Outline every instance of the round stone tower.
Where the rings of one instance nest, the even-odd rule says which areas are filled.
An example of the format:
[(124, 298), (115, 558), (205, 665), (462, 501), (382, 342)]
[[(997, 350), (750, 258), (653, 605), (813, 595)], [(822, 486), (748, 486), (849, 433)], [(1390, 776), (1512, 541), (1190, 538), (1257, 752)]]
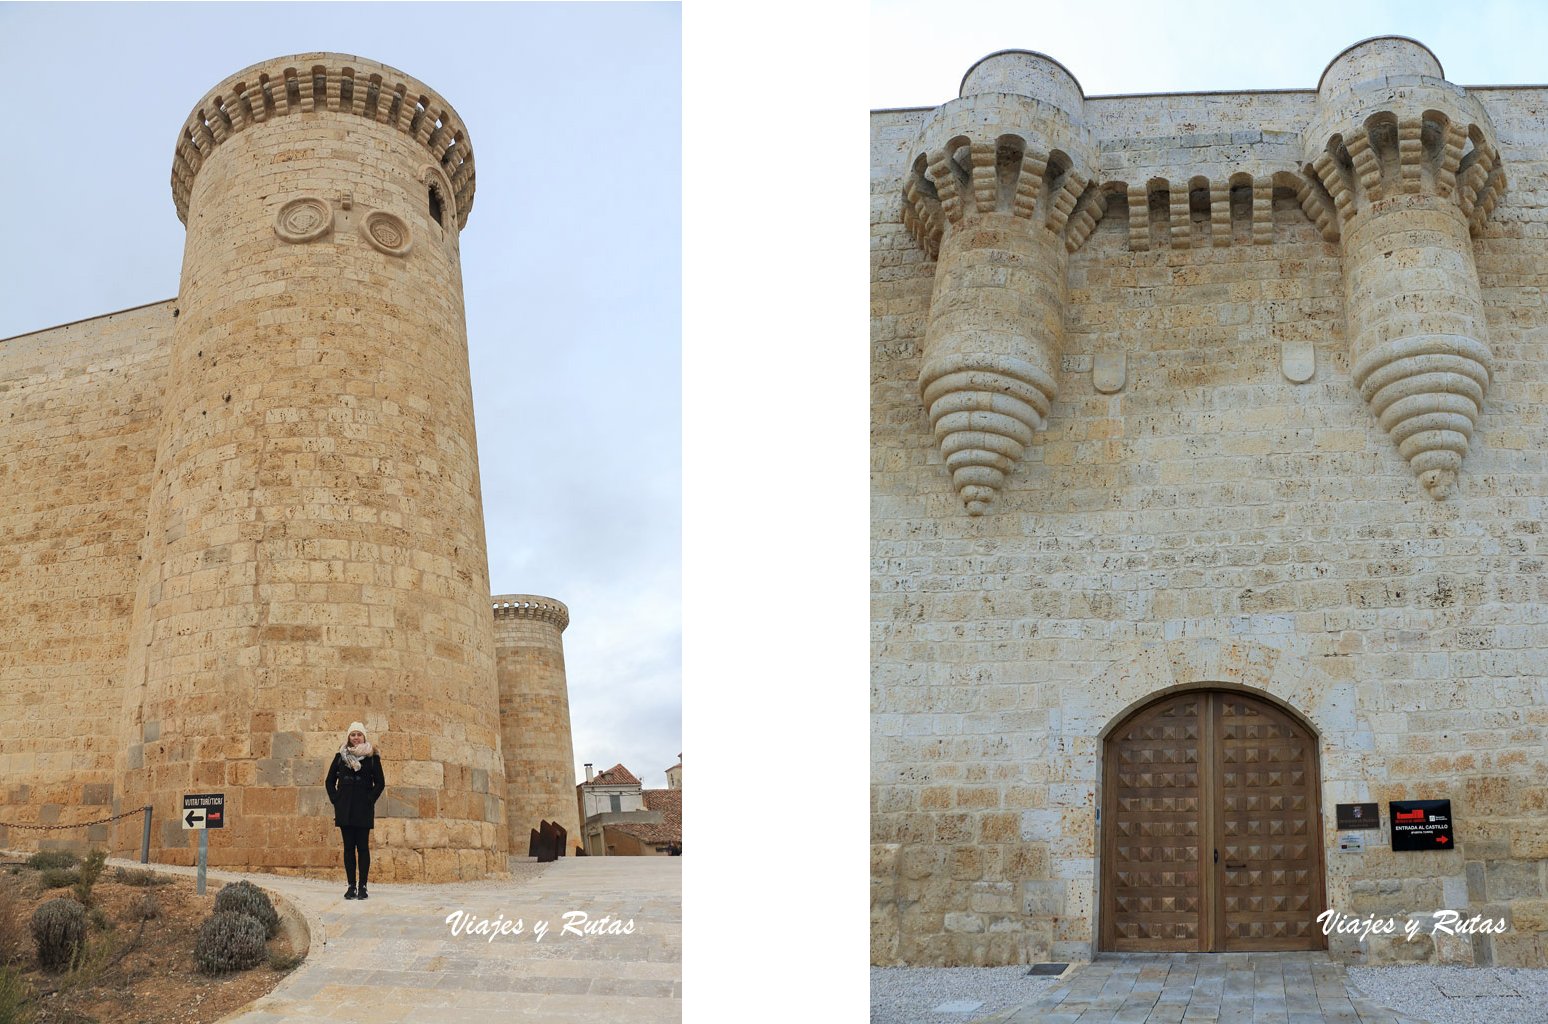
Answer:
[(1444, 500), (1453, 490), (1489, 385), (1492, 361), (1472, 244), (1506, 185), (1493, 127), (1483, 106), (1463, 89), (1446, 81), (1440, 63), (1425, 46), (1409, 38), (1388, 36), (1365, 40), (1346, 49), (1331, 62), (1318, 85), (1317, 120), (1306, 136), (1306, 172), (1326, 189), (1337, 213), (1342, 248), (1346, 327), (1355, 386), (1432, 498)]
[(921, 395), (952, 482), (970, 516), (984, 513), (1048, 416), (1055, 392), (1064, 332), (1067, 249), (1075, 246), (1066, 231), (1098, 165), (1083, 119), (1083, 94), (1077, 81), (1061, 64), (1041, 54), (1013, 49), (985, 57), (966, 72), (958, 98), (943, 105), (925, 121), (914, 147), (914, 162), (904, 188), (904, 219), (923, 247), (938, 260), (919, 380)]
[(532, 830), (545, 818), (565, 828), (573, 846), (580, 836), (577, 805), (575, 768), (561, 632), (569, 625), (568, 607), (554, 599), (530, 595), (503, 595), (492, 598), (493, 604), (505, 775), (507, 780), (506, 803), (512, 855), (525, 855)]
[(323, 778), (351, 720), (363, 721), (383, 753), (387, 792), (377, 806), (373, 880), (470, 879), (505, 867), (504, 784), (485, 545), (458, 248), (474, 196), (474, 163), (467, 133), (452, 107), (425, 85), (392, 68), (353, 56), (315, 53), (269, 60), (228, 77), (196, 105), (176, 141), (171, 191), (187, 236), (132, 634), (122, 775), (125, 807), (148, 801), (157, 809), (152, 858), (188, 864), (193, 848), (177, 814), (185, 792), (226, 792), (228, 821), (210, 840), (210, 863), (293, 872), (331, 873), (341, 856)]

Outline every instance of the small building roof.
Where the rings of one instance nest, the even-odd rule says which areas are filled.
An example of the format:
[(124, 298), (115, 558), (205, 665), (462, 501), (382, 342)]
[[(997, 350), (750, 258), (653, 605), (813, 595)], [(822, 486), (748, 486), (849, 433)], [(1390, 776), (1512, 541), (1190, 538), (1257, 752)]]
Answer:
[(642, 792), (647, 809), (661, 813), (663, 820), (659, 823), (625, 823), (606, 827), (632, 836), (648, 844), (682, 843), (682, 791), (677, 789), (649, 789)]
[(597, 773), (593, 779), (579, 784), (583, 786), (630, 785), (637, 786), (641, 784), (639, 779), (620, 763), (611, 768)]

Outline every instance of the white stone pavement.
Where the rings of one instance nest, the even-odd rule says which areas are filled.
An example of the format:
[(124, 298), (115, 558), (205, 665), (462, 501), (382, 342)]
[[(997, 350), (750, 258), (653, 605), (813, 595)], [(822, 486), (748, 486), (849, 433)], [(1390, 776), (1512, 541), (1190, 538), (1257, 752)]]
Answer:
[[(212, 887), (243, 877), (286, 898), (305, 915), (311, 934), (311, 954), (273, 992), (222, 1019), (221, 1024), (303, 1024), (346, 1016), (379, 1024), (436, 1024), (474, 1019), (561, 1024), (628, 1020), (633, 1024), (681, 1021), (681, 857), (566, 857), (548, 866), (516, 861), (512, 880), (451, 883), (445, 885), (372, 883), (367, 902), (343, 900), (344, 883), (209, 870)], [(459, 910), (480, 920), (522, 921), (521, 934), (453, 936), (445, 918)], [(569, 911), (583, 911), (590, 919), (633, 920), (633, 934), (566, 935), (562, 930)], [(532, 930), (540, 920), (548, 922), (548, 934), (539, 941)], [(150, 865), (158, 870), (187, 875), (195, 869)], [(139, 867), (135, 861), (109, 860), (112, 865)]]

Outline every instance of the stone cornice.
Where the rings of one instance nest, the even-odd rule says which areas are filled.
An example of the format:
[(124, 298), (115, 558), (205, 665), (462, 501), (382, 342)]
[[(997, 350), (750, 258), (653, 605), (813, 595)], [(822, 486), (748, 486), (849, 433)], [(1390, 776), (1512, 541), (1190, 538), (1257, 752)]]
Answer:
[(496, 619), (508, 618), (537, 620), (552, 623), (561, 633), (569, 624), (569, 613), (566, 605), (552, 598), (533, 595), (510, 594), (492, 596), (493, 613)]
[(215, 147), (237, 132), (281, 116), (325, 110), (352, 114), (391, 126), (422, 143), (434, 164), (444, 172), (453, 189), (452, 203), (459, 229), (465, 226), (472, 203), (475, 183), (473, 155), (465, 127), (451, 105), (421, 82), (385, 64), (355, 56), (332, 53), (309, 53), (267, 60), (236, 73), (215, 87), (193, 108), (176, 144), (171, 182), (178, 217), (186, 223), (189, 198), (195, 176)]

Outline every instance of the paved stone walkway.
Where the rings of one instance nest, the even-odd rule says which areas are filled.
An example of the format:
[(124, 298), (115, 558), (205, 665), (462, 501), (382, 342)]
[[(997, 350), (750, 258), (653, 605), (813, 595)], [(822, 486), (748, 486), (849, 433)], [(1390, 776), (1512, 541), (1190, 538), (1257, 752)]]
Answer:
[[(442, 885), (373, 883), (366, 903), (343, 900), (344, 883), (209, 870), (210, 891), (241, 877), (282, 895), (305, 915), (312, 939), (309, 958), (268, 995), (222, 1019), (221, 1024), (306, 1024), (346, 1017), (379, 1024), (463, 1024), (471, 1020), (590, 1024), (667, 1024), (681, 1021), (681, 857), (564, 858), (550, 865), (515, 862), (512, 881), (456, 883)], [(445, 918), (459, 910), (482, 921), (522, 921), (521, 934), (453, 936)], [(582, 910), (593, 924), (603, 917), (634, 922), (633, 934), (564, 934), (565, 912)], [(539, 942), (533, 930), (537, 921), (548, 921), (549, 931)], [(190, 875), (195, 869), (151, 865), (161, 871)], [(136, 861), (108, 861), (113, 864), (136, 868)]]
[(1418, 1024), (1412, 1019), (1375, 1005), (1348, 986), (1343, 967), (1322, 953), (1229, 953), (1221, 954), (1107, 954), (1072, 971), (1057, 988), (1031, 1004), (982, 1018), (978, 1024), (1216, 1024)]

